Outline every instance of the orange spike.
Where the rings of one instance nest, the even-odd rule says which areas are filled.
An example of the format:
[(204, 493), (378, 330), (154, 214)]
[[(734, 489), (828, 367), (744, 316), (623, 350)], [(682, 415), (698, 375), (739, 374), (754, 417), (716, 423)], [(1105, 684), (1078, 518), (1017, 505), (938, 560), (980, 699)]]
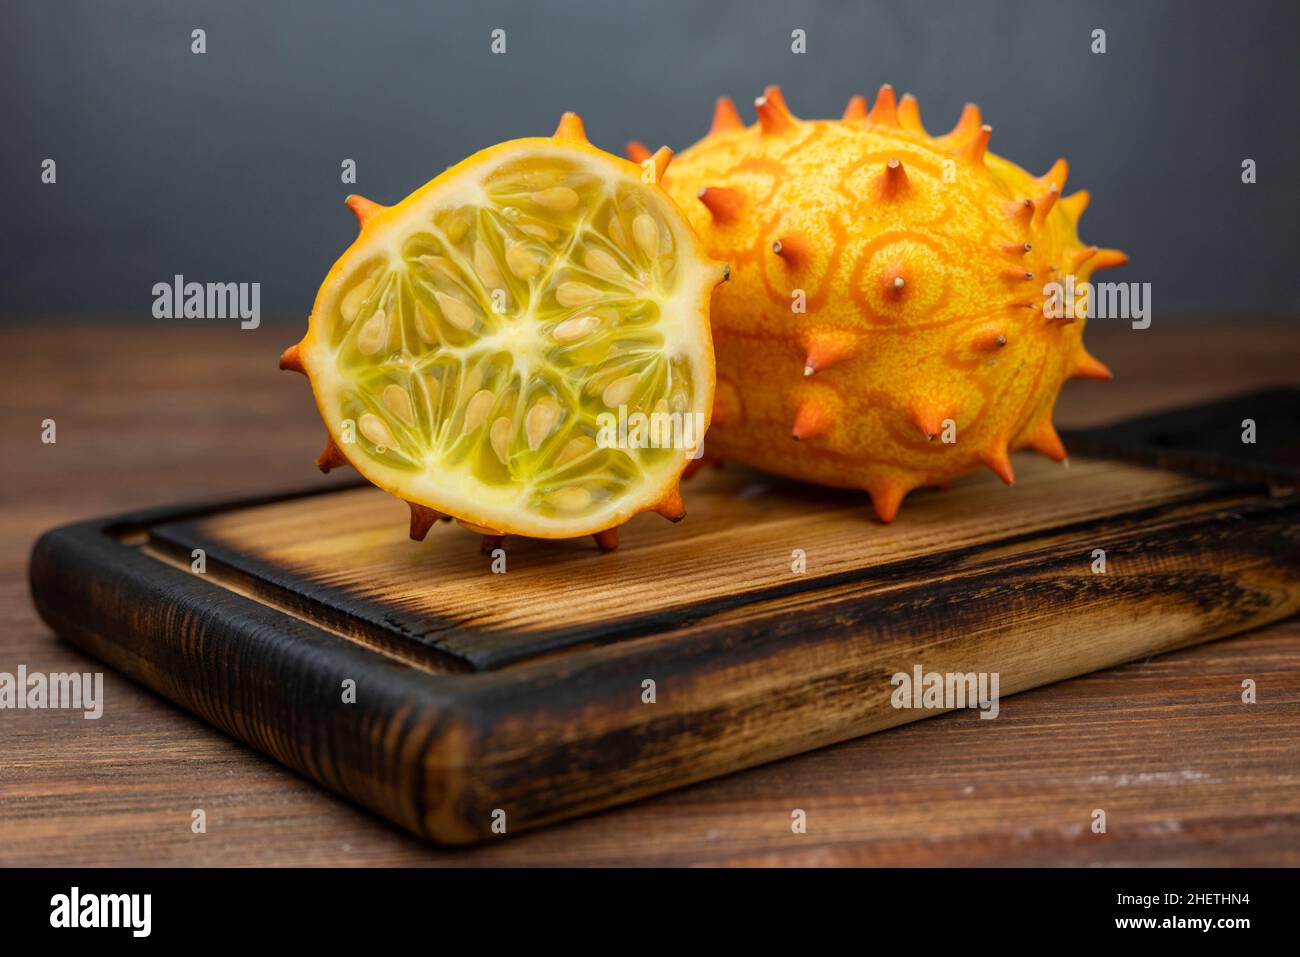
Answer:
[(1053, 184), (1044, 195), (1038, 198), (1036, 202), (1036, 208), (1034, 216), (1034, 221), (1039, 224), (1043, 223), (1058, 200), (1060, 196), (1059, 189)]
[(625, 147), (625, 153), (629, 160), (639, 165), (652, 156), (651, 152), (644, 144), (639, 141), (634, 140), (628, 142)]
[(862, 120), (867, 116), (867, 106), (865, 98), (861, 95), (853, 95), (849, 100), (841, 119), (847, 122)]
[(894, 90), (890, 84), (884, 84), (879, 89), (875, 103), (867, 118), (869, 122), (887, 126), (898, 126), (897, 107)]
[(554, 133), (552, 138), (575, 140), (583, 142), (588, 142), (583, 122), (576, 112), (564, 112)]
[(909, 181), (905, 170), (901, 162), (896, 158), (889, 158), (886, 163), (884, 171), (880, 178), (880, 195), (884, 198), (894, 198), (906, 191), (909, 185)]
[(410, 511), (409, 537), (415, 541), (424, 541), (431, 527), (438, 521), (446, 516), (438, 511), (416, 503), (407, 501)]
[(900, 268), (885, 271), (881, 278), (883, 292), (886, 297), (897, 301), (903, 299), (907, 286), (906, 278)]
[(480, 553), (483, 555), (490, 555), (494, 550), (503, 546), (505, 535), (493, 535), (485, 534), (481, 536), (480, 547)]
[(733, 220), (739, 216), (744, 204), (744, 195), (735, 190), (722, 187), (705, 187), (698, 192), (697, 197), (708, 209), (716, 221), (725, 222)]
[(809, 252), (806, 242), (796, 235), (781, 237), (774, 241), (771, 248), (773, 253), (785, 260), (792, 268), (808, 262)]
[(650, 509), (674, 523), (681, 521), (686, 516), (686, 511), (679, 486), (675, 485)]
[(803, 375), (809, 376), (848, 359), (857, 351), (859, 344), (858, 337), (854, 333), (842, 330), (823, 330), (812, 332), (805, 337), (806, 356)]
[(983, 123), (979, 128), (976, 134), (963, 145), (959, 155), (964, 159), (973, 163), (983, 163), (992, 131), (992, 126)]
[(369, 221), (386, 208), (359, 195), (353, 194), (345, 198), (345, 203), (356, 217), (360, 228), (364, 229)]
[(1116, 249), (1103, 248), (1098, 250), (1093, 263), (1095, 269), (1113, 268), (1127, 264), (1129, 259), (1126, 253)]
[(1002, 447), (983, 453), (980, 457), (982, 462), (996, 474), (1007, 486), (1014, 485), (1015, 478), (1006, 448)]
[(723, 96), (716, 100), (714, 113), (709, 135), (745, 128), (733, 101), (729, 97)]
[(1018, 259), (1030, 252), (1033, 248), (1031, 243), (1010, 242), (1010, 243), (1001, 244), (1000, 249), (1008, 258)]
[(979, 331), (972, 343), (974, 349), (984, 352), (991, 352), (1005, 347), (1008, 341), (1004, 332), (999, 327), (992, 327)]
[(593, 534), (593, 538), (600, 551), (605, 552), (616, 550), (619, 544), (617, 527), (613, 527)]
[(1062, 198), (1060, 204), (1070, 218), (1077, 222), (1088, 206), (1090, 201), (1090, 194), (1088, 190), (1084, 189)]
[(331, 438), (325, 448), (317, 457), (316, 464), (321, 471), (327, 474), (334, 468), (350, 464), (346, 457)]
[(1058, 158), (1048, 171), (1038, 178), (1038, 182), (1046, 189), (1054, 185), (1058, 192), (1064, 189), (1068, 176), (1069, 168), (1067, 160), (1063, 158)]
[(1034, 201), (1030, 199), (1009, 202), (1007, 209), (1009, 218), (1017, 225), (1028, 228), (1033, 219), (1035, 211)]
[(651, 157), (655, 171), (656, 181), (661, 183), (674, 155), (672, 150), (666, 146), (661, 146)]
[(772, 85), (765, 88), (763, 95), (755, 100), (755, 106), (763, 135), (774, 135), (783, 133), (793, 129), (795, 118), (786, 105), (779, 87)]
[(880, 521), (885, 524), (891, 524), (896, 516), (901, 502), (907, 491), (899, 482), (885, 481), (869, 490), (873, 507)]
[(1082, 265), (1090, 260), (1099, 252), (1099, 248), (1095, 246), (1090, 246), (1081, 248), (1071, 256), (1069, 267), (1071, 271), (1075, 270)]
[(915, 404), (909, 408), (908, 415), (910, 420), (927, 440), (931, 440), (942, 432), (942, 423), (948, 416), (940, 407), (932, 403), (922, 401)]
[(926, 132), (922, 124), (918, 102), (912, 94), (906, 93), (898, 102), (897, 113), (900, 126), (908, 130), (924, 134)]
[(1070, 378), (1077, 378), (1103, 380), (1109, 380), (1113, 378), (1113, 373), (1103, 364), (1085, 351), (1081, 350)]
[(1045, 419), (1030, 436), (1027, 442), (1027, 447), (1043, 454), (1057, 462), (1063, 462), (1067, 457), (1067, 452), (1050, 419)]
[(808, 399), (799, 403), (796, 412), (791, 434), (795, 440), (802, 441), (824, 435), (830, 430), (831, 424), (829, 417), (824, 407), (814, 400)]
[(1001, 273), (1002, 277), (1009, 281), (1018, 282), (1033, 280), (1033, 273), (1018, 267), (1011, 266), (1003, 269)]
[(949, 133), (939, 138), (946, 145), (961, 144), (967, 141), (977, 133), (982, 124), (982, 117), (979, 107), (973, 103), (966, 103), (957, 123)]
[(297, 343), (285, 349), (282, 354), (279, 361), (279, 368), (282, 370), (299, 372), (305, 374), (306, 371), (301, 360), (299, 349), (301, 344)]

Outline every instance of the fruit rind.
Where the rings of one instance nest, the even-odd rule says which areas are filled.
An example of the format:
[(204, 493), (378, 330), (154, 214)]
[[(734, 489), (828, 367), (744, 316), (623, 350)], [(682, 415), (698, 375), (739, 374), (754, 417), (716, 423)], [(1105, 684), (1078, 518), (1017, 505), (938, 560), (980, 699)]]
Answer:
[[(404, 244), (414, 226), (432, 223), (437, 212), (484, 203), (484, 183), (514, 162), (567, 163), (607, 185), (611, 196), (631, 187), (660, 226), (669, 229), (674, 253), (672, 296), (662, 304), (673, 313), (661, 316), (653, 330), (662, 334), (665, 363), (677, 356), (689, 356), (689, 410), (699, 413), (707, 430), (713, 406), (713, 352), (708, 320), (709, 301), (714, 286), (722, 279), (723, 265), (709, 260), (678, 209), (658, 184), (672, 155), (667, 149), (652, 155), (649, 170), (590, 146), (575, 115), (566, 115), (554, 137), (535, 137), (505, 142), (481, 151), (450, 168), (391, 208), (355, 196), (347, 200), (362, 229), (331, 268), (315, 298), (306, 336), (282, 356), (281, 367), (305, 372), (311, 380), (317, 406), (329, 432), (329, 446), (320, 461), (333, 466), (348, 447), (344, 431), (344, 383), (335, 371), (340, 346), (332, 341), (329, 329), (359, 277), (377, 261), (393, 272), (403, 267)], [(642, 473), (632, 489), (577, 516), (526, 512), (500, 488), (486, 485), (467, 472), (450, 481), (448, 471), (399, 471), (369, 455), (352, 453), (346, 458), (373, 484), (418, 507), (497, 534), (518, 534), (541, 538), (569, 538), (611, 530), (642, 511), (674, 511), (680, 499), (676, 484), (692, 457), (693, 449), (670, 449)], [(545, 414), (533, 414), (505, 427), (521, 430), (533, 452), (544, 438)], [(356, 423), (358, 431), (380, 439), (392, 433), (378, 416)], [(557, 192), (555, 196), (533, 194), (540, 201), (564, 207), (570, 198)], [(507, 442), (505, 428), (498, 428), (493, 436)], [(598, 257), (588, 263), (608, 268)], [(617, 539), (606, 535), (601, 548)], [(636, 241), (651, 242), (648, 233)], [(555, 297), (563, 305), (562, 290)]]
[(1061, 159), (1039, 177), (988, 151), (993, 130), (970, 103), (951, 132), (937, 137), (925, 132), (915, 99), (885, 85), (868, 111), (865, 97), (851, 100), (841, 119), (803, 120), (791, 113), (778, 87), (768, 87), (755, 103), (757, 122), (744, 126), (729, 99), (719, 100), (710, 134), (678, 155), (668, 185), (712, 256), (732, 264), (732, 282), (717, 291), (711, 318), (718, 360), (717, 407), (709, 440), (710, 454), (795, 478), (870, 492), (880, 519), (891, 521), (906, 493), (986, 466), (1009, 484), (1013, 477), (1007, 452), (1025, 447), (1063, 458), (1050, 418), (1060, 384), (1069, 377), (1109, 378), (1109, 371), (1082, 348), (1083, 318), (1057, 322), (1044, 315), (1045, 284), (1071, 274), (1082, 284), (1097, 269), (1125, 263), (1123, 253), (1082, 246), (1076, 232), (1088, 193), (1063, 194), (1068, 165)]

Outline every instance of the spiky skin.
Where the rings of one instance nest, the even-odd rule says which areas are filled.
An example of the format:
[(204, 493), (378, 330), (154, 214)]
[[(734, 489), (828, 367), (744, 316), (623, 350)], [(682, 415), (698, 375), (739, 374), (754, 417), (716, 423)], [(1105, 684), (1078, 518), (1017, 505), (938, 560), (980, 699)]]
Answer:
[[(677, 156), (664, 186), (686, 213), (711, 257), (731, 264), (731, 282), (716, 289), (712, 310), (718, 381), (708, 454), (811, 482), (868, 491), (880, 519), (891, 522), (904, 495), (918, 487), (943, 484), (984, 465), (1011, 484), (1009, 451), (1030, 447), (1061, 461), (1066, 455), (1051, 421), (1059, 386), (1069, 377), (1110, 378), (1082, 346), (1084, 320), (1054, 321), (1044, 316), (1045, 284), (1072, 274), (1082, 283), (1099, 267), (1121, 264), (1124, 254), (1081, 245), (1076, 230), (1088, 193), (1059, 198), (1067, 175), (1064, 159), (1039, 178), (986, 151), (990, 131), (971, 104), (950, 134), (927, 135), (912, 97), (897, 101), (887, 85), (870, 112), (856, 96), (841, 120), (800, 120), (791, 114), (774, 86), (755, 102), (760, 121), (746, 128), (728, 99), (720, 99), (710, 135)], [(805, 312), (795, 311), (801, 289)]]

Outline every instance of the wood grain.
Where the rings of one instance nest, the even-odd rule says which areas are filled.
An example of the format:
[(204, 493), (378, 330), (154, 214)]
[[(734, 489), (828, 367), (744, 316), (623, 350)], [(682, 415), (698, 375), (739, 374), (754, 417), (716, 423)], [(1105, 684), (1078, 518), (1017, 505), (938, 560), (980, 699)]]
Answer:
[[(423, 544), (408, 541), (402, 503), (370, 487), (241, 510), (155, 528), (151, 539), (188, 566), (193, 548), (203, 548), (218, 567), (244, 573), (245, 579), (274, 580), (281, 589), (383, 627), (399, 627), (433, 647), (478, 668), (491, 668), (610, 636), (652, 633), (718, 603), (731, 603), (781, 589), (813, 589), (844, 575), (890, 574), (889, 569), (923, 557), (989, 543), (1013, 528), (1021, 535), (1207, 495), (1207, 483), (1149, 469), (1078, 460), (1069, 469), (1027, 454), (1015, 456), (1021, 479), (1008, 493), (991, 474), (967, 476), (946, 493), (919, 494), (893, 526), (879, 524), (859, 496), (802, 486), (739, 469), (707, 470), (687, 485), (692, 506), (687, 520), (675, 526), (653, 516), (642, 516), (622, 532), (623, 548), (604, 556), (588, 540), (557, 544), (508, 538), (508, 573), (497, 576), (479, 553), (475, 537), (450, 523), (436, 526)], [(796, 576), (790, 567), (795, 549), (804, 552), (808, 570)]]
[[(110, 710), (100, 723), (57, 712), (5, 714), (0, 762), (0, 858), (7, 863), (756, 863), (1025, 863), (1030, 862), (1297, 863), (1297, 718), (1300, 690), (1295, 651), (1300, 632), (1294, 623), (1016, 696), (995, 723), (960, 714), (936, 718), (505, 842), (465, 851), (434, 850), (404, 837), (109, 673)], [(28, 549), (37, 532), (60, 522), (163, 500), (245, 495), (313, 480), (309, 463), (320, 437), (297, 389), (259, 361), (293, 331), (266, 326), (254, 333), (176, 326), (161, 338), (152, 325), (131, 330), (58, 324), (9, 331), (0, 369), (13, 399), (2, 410), (13, 507), (3, 514), (3, 654), (45, 671), (92, 666), (35, 622), (22, 579)], [(1066, 424), (1088, 424), (1264, 385), (1297, 381), (1292, 328), (1233, 322), (1216, 327), (1159, 325), (1141, 335), (1102, 327), (1090, 332), (1090, 344), (1120, 375), (1117, 384), (1071, 384), (1059, 409)], [(1086, 832), (1086, 810), (1098, 805), (1119, 809), (1106, 836)], [(39, 447), (39, 420), (49, 414), (60, 419), (60, 445)], [(189, 833), (189, 808), (208, 806), (211, 833), (200, 838)], [(1260, 682), (1261, 704), (1244, 708), (1238, 701), (1243, 674)], [(809, 834), (789, 834), (790, 808), (809, 808)]]
[[(196, 516), (153, 513), (77, 524), (47, 533), (32, 552), (32, 591), (40, 614), (60, 635), (252, 746), (423, 837), (460, 844), (522, 831), (910, 721), (954, 704), (898, 709), (890, 676), (915, 671), (998, 676), (1002, 695), (1271, 622), (1300, 609), (1300, 496), (1271, 497), (1265, 489), (1086, 459), (1068, 471), (1027, 460), (1014, 499), (988, 483), (932, 498), (891, 527), (827, 506), (802, 485), (756, 486), (754, 476), (712, 473), (697, 488), (698, 533), (626, 538), (617, 556), (540, 542), (514, 573), (497, 574), (458, 529), (430, 544), (401, 548), (402, 521), (386, 519), (375, 490), (344, 490), (263, 503), (201, 507)], [(789, 564), (793, 549), (813, 548), (810, 568)], [(205, 570), (193, 575), (185, 563), (198, 548), (207, 556)], [(1105, 575), (1090, 568), (1097, 548), (1108, 555)]]

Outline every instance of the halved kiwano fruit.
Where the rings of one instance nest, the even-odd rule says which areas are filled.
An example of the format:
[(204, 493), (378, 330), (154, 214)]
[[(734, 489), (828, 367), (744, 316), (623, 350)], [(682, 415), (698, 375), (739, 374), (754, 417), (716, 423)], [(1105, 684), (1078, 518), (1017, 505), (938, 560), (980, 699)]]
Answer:
[(554, 539), (594, 534), (602, 549), (616, 546), (616, 527), (646, 509), (676, 520), (685, 515), (677, 484), (707, 430), (714, 390), (714, 361), (707, 316), (710, 294), (727, 268), (707, 258), (685, 219), (657, 182), (672, 155), (666, 148), (639, 166), (590, 146), (577, 115), (566, 113), (554, 137), (513, 140), (477, 153), (389, 209), (355, 196), (347, 200), (362, 225), (358, 238), (335, 264), (318, 292), (305, 338), (282, 356), (281, 367), (306, 372), (331, 438), (319, 466), (351, 463), (370, 481), (411, 504), (411, 536), (421, 540), (435, 520), (449, 516), (494, 542), (507, 533)]

